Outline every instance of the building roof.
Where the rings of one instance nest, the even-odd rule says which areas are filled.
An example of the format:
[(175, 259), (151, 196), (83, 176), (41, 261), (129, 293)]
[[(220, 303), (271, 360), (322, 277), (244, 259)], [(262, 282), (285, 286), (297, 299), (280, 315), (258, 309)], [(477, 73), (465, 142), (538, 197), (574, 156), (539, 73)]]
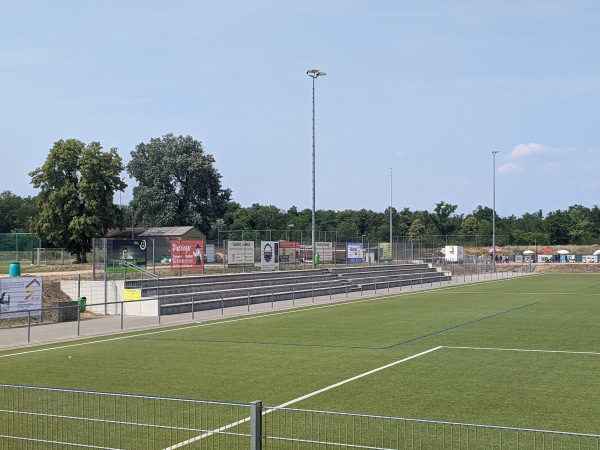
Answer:
[(205, 239), (205, 235), (193, 226), (176, 226), (174, 227), (135, 227), (132, 234), (132, 228), (126, 228), (122, 230), (116, 229), (109, 230), (106, 234), (104, 238), (115, 239), (125, 239), (148, 238), (192, 238)]
[(141, 237), (178, 237), (183, 236), (187, 234), (192, 234), (197, 235), (202, 233), (192, 226), (177, 226), (175, 227), (152, 227), (147, 229), (143, 232), (138, 235)]
[[(120, 230), (121, 229), (111, 229), (106, 233), (105, 238), (118, 239), (132, 239), (132, 231), (131, 227)], [(146, 227), (135, 227), (133, 230), (133, 234), (134, 238), (138, 236), (142, 233), (149, 229)]]

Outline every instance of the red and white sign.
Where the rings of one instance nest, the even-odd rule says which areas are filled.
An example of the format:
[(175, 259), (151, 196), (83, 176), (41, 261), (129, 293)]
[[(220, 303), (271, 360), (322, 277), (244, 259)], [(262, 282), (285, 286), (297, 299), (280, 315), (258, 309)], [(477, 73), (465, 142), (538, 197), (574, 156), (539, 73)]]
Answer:
[(205, 252), (203, 240), (173, 240), (171, 243), (171, 270), (185, 270), (204, 269), (204, 258)]

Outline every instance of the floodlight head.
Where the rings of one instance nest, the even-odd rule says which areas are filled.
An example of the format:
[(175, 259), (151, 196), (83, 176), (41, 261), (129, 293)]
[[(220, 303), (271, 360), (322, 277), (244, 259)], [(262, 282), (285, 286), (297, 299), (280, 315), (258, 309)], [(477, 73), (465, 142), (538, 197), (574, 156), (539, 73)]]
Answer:
[(323, 76), (327, 75), (328, 74), (324, 72), (320, 72), (320, 71), (316, 73), (316, 77)]
[(319, 70), (317, 69), (309, 69), (307, 72), (308, 75), (310, 73), (315, 74), (319, 72)]

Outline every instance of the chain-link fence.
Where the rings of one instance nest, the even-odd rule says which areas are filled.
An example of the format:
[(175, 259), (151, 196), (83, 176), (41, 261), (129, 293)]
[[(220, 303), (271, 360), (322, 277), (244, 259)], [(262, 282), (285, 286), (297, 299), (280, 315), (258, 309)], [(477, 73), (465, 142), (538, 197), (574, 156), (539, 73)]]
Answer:
[(35, 251), (41, 247), (41, 240), (35, 234), (25, 233), (0, 233), (0, 262), (30, 262), (31, 264), (35, 264), (37, 251)]

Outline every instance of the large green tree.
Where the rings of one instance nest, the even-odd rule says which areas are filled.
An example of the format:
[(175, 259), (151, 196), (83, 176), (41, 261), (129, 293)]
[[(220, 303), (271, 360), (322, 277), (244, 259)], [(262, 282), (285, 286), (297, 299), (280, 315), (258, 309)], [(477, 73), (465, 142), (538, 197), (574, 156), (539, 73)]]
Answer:
[(0, 233), (23, 232), (30, 232), (31, 219), (37, 216), (39, 211), (34, 199), (30, 197), (23, 198), (9, 191), (2, 191), (0, 194)]
[(149, 143), (139, 143), (131, 154), (131, 160), (127, 166), (127, 171), (138, 183), (133, 192), (132, 204), (136, 224), (150, 226), (170, 226), (193, 225), (205, 233), (209, 233), (217, 220), (223, 218), (227, 211), (227, 205), (231, 196), (231, 191), (221, 187), (221, 176), (214, 166), (215, 160), (213, 156), (205, 152), (201, 143), (190, 136), (178, 136), (169, 133), (161, 138), (152, 138)]
[(29, 173), (33, 186), (41, 190), (36, 199), (40, 211), (36, 225), (37, 232), (52, 245), (64, 248), (74, 255), (78, 262), (86, 262), (86, 253), (91, 250), (92, 239), (102, 237), (108, 229), (122, 226), (122, 212), (114, 203), (113, 199), (115, 192), (124, 190), (126, 186), (120, 176), (124, 168), (116, 147), (105, 153), (99, 142), (93, 142), (87, 145), (76, 139), (58, 140), (50, 150), (44, 165)]

